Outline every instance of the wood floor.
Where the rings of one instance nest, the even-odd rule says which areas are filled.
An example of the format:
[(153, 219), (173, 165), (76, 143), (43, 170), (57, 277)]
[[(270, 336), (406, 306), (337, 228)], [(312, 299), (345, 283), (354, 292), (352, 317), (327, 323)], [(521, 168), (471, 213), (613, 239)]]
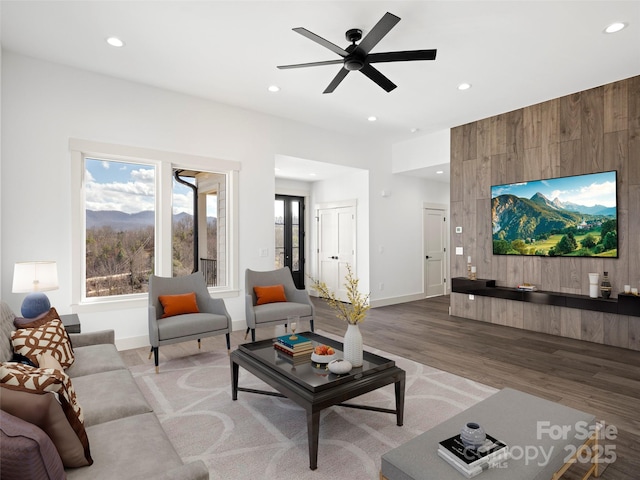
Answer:
[[(640, 352), (532, 332), (455, 317), (448, 315), (449, 296), (384, 307), (371, 309), (361, 328), (365, 344), (498, 388), (511, 387), (593, 414), (618, 430), (617, 439), (604, 442), (615, 446), (616, 461), (607, 468), (600, 478), (607, 480), (640, 480), (640, 421), (638, 417), (640, 406)], [(347, 326), (334, 316), (323, 301), (313, 299), (316, 306), (316, 329), (340, 335), (344, 334)], [(161, 364), (164, 358), (193, 353), (193, 346), (190, 342), (161, 348)], [(129, 365), (149, 362), (147, 348), (121, 352)], [(203, 340), (203, 349), (225, 348), (223, 336)], [(270, 338), (274, 334), (270, 328), (256, 330), (257, 339)], [(244, 343), (243, 332), (233, 332), (231, 346)], [(568, 479), (576, 478), (577, 468), (567, 475)]]

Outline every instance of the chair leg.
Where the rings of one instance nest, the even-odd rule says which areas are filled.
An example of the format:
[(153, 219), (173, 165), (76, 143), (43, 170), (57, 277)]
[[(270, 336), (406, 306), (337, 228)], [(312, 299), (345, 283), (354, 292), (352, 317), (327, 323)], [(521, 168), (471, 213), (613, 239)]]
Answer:
[(149, 354), (148, 359), (151, 359), (153, 352), (153, 347), (151, 347), (150, 350)]
[(288, 324), (286, 323), (285, 322), (284, 327), (285, 333), (287, 333)]
[(312, 332), (314, 332), (314, 321), (312, 318), (310, 321), (310, 327)]
[(251, 329), (251, 334), (252, 342), (255, 342), (256, 340), (255, 333), (255, 329)]
[(155, 369), (156, 373), (159, 373), (159, 347), (152, 347), (152, 349), (154, 357)]
[(251, 329), (248, 327), (245, 333), (244, 338), (246, 340), (249, 333)]
[(230, 353), (230, 335), (228, 332), (226, 335), (226, 341), (228, 353)]
[(197, 339), (198, 344), (198, 348), (200, 351), (201, 347), (201, 339)]

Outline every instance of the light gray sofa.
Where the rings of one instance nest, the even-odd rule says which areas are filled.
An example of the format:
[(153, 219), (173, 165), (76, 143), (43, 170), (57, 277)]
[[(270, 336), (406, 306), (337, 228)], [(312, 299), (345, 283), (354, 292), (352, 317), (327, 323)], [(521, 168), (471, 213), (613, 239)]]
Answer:
[[(93, 480), (104, 479), (209, 479), (209, 474), (205, 464), (201, 461), (184, 464), (166, 435), (158, 419), (145, 399), (115, 347), (113, 330), (70, 335), (75, 358), (74, 363), (66, 371), (71, 380), (84, 415), (84, 423), (88, 438), (93, 464), (85, 467), (64, 469), (68, 479), (88, 478)], [(15, 329), (13, 322), (15, 315), (6, 303), (0, 301), (0, 362), (6, 362), (12, 357), (11, 331)]]

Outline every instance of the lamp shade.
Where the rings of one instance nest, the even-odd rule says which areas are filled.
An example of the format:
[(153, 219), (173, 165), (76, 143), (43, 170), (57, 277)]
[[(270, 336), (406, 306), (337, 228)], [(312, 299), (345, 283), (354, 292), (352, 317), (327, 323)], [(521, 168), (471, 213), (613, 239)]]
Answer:
[(34, 262), (20, 262), (15, 264), (14, 270), (12, 293), (38, 292), (55, 290), (59, 288), (57, 270), (57, 265), (55, 261), (36, 261)]

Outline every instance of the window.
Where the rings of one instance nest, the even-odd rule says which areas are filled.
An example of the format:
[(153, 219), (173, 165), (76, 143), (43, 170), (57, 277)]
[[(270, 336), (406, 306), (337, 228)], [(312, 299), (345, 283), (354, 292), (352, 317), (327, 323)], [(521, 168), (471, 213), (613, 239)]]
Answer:
[(76, 205), (73, 221), (74, 235), (73, 252), (83, 252), (73, 257), (73, 295), (75, 304), (146, 298), (149, 275), (176, 276), (187, 275), (197, 270), (203, 272), (210, 288), (221, 292), (237, 290), (237, 222), (234, 217), (239, 163), (130, 147), (122, 147), (73, 139), (70, 143), (74, 168), (73, 183), (79, 187), (73, 200)]
[(154, 269), (155, 243), (155, 182), (156, 170), (154, 166), (91, 158), (85, 158), (85, 293), (86, 297), (99, 297), (147, 292), (148, 277)]

